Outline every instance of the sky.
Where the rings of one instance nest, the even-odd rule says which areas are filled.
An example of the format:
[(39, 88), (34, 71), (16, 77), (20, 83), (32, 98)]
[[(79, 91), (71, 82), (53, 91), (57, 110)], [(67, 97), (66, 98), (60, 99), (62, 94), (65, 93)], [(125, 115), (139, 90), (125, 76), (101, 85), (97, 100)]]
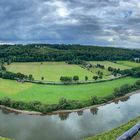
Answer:
[(7, 43), (53, 43), (78, 44), (97, 45), (119, 47), (136, 48), (140, 48), (140, 0), (0, 0), (0, 44)]

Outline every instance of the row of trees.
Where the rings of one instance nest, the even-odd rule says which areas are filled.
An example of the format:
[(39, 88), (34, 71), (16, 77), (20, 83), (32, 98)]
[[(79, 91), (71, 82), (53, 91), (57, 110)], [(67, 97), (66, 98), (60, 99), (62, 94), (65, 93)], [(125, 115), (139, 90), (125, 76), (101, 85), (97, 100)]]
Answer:
[[(61, 82), (66, 83), (70, 83), (74, 81), (74, 82), (78, 82), (79, 80), (79, 76), (75, 76), (71, 77), (67, 76), (61, 76), (60, 79)], [(95, 81), (99, 79), (102, 79), (103, 78), (103, 74), (102, 73), (97, 76), (98, 75), (96, 75), (91, 78), (95, 80)], [(88, 76), (85, 76), (85, 81), (88, 81)]]
[(60, 81), (66, 83), (64, 82), (69, 82), (69, 83), (73, 81), (75, 82), (79, 81), (79, 76), (67, 77), (69, 76), (61, 76), (60, 79)]
[(0, 78), (7, 79), (15, 80), (22, 81), (26, 80), (33, 81), (34, 79), (32, 75), (30, 73), (29, 77), (28, 75), (25, 75), (21, 73), (16, 73), (5, 71), (0, 71)]
[[(79, 75), (78, 77), (77, 75), (72, 77), (66, 76), (62, 76), (60, 77), (60, 81), (64, 83), (70, 83), (74, 81), (74, 82), (78, 82), (79, 80)], [(96, 80), (104, 78), (103, 77), (103, 73), (102, 72), (98, 74), (100, 75), (96, 76), (96, 75), (91, 78), (95, 80)], [(88, 81), (88, 76), (85, 76), (85, 81)], [(42, 77), (41, 76), (41, 80), (44, 80), (46, 78)], [(30, 76), (30, 75), (29, 74), (29, 76)]]

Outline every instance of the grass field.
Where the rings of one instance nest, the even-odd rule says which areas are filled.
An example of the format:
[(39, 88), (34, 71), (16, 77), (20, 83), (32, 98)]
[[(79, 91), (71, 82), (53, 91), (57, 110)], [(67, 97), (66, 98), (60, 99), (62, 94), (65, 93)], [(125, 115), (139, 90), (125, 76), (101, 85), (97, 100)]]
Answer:
[(23, 101), (27, 102), (29, 101), (33, 101), (37, 100), (47, 104), (50, 104), (57, 103), (61, 97), (63, 97), (67, 99), (75, 100), (79, 100), (83, 101), (88, 99), (92, 96), (105, 96), (113, 93), (114, 88), (119, 87), (124, 84), (126, 83), (131, 84), (133, 84), (137, 79), (129, 77), (125, 77), (127, 78), (117, 79), (119, 80), (110, 81), (99, 83), (90, 84), (76, 85), (43, 85), (27, 83), (17, 83), (16, 81), (6, 80), (0, 79), (0, 98), (6, 97), (10, 97), (11, 99)]
[(41, 77), (44, 77), (46, 81), (59, 81), (61, 75), (62, 76), (71, 76), (78, 75), (80, 79), (80, 80), (84, 80), (86, 75), (87, 77), (88, 75), (89, 79), (92, 79), (93, 75), (93, 73), (85, 69), (84, 69), (77, 65), (69, 65), (63, 62), (43, 62), (42, 64), (39, 62), (34, 62), (32, 63), (12, 63), (12, 64), (7, 66), (7, 70), (13, 72), (20, 72), (27, 75), (32, 74), (35, 79), (37, 80), (41, 80)]
[(140, 66), (140, 63), (136, 63), (131, 61), (117, 61), (117, 64), (129, 67), (136, 67)]
[(95, 65), (100, 64), (105, 66), (105, 69), (96, 68), (92, 68), (90, 69), (93, 73), (97, 73), (98, 70), (102, 71), (104, 75), (103, 77), (106, 79), (108, 78), (108, 74), (109, 75), (112, 73), (108, 71), (108, 67), (118, 68), (116, 69), (120, 68), (122, 70), (132, 68), (124, 65), (123, 65), (108, 61), (90, 61), (91, 64)]
[(130, 121), (129, 122), (118, 127), (110, 131), (106, 132), (102, 134), (97, 135), (92, 137), (87, 138), (84, 140), (116, 140), (116, 138), (117, 138), (123, 134), (125, 132), (131, 128), (140, 121), (140, 117), (139, 117), (135, 119)]
[(105, 66), (105, 69), (95, 68), (93, 68), (89, 69), (93, 72), (91, 72), (86, 69), (84, 69), (77, 65), (71, 65), (67, 64), (64, 62), (42, 62), (44, 63), (39, 62), (23, 63), (13, 63), (9, 65), (6, 66), (8, 71), (15, 72), (15, 73), (20, 72), (27, 75), (32, 74), (36, 81), (37, 80), (41, 80), (41, 76), (42, 77), (46, 78), (43, 80), (48, 81), (59, 81), (60, 77), (63, 76), (71, 76), (78, 75), (80, 79), (81, 80), (85, 80), (85, 76), (88, 76), (89, 80), (92, 80), (93, 75), (97, 75), (97, 73), (99, 70), (103, 72), (103, 78), (105, 79), (109, 78), (108, 75), (112, 74), (107, 70), (109, 66), (113, 67), (114, 68), (119, 68), (122, 70), (127, 69), (138, 66), (140, 65), (137, 63), (132, 62), (128, 61), (117, 61), (117, 63), (115, 63), (108, 61), (91, 61), (90, 63), (94, 64), (92, 65), (101, 64)]
[[(121, 64), (122, 61), (118, 61), (118, 63), (116, 63), (108, 61), (91, 61), (91, 62), (93, 65), (100, 64), (105, 66), (105, 69), (109, 69), (107, 68), (110, 67), (110, 66), (114, 68), (120, 68), (122, 70), (132, 68), (130, 66), (124, 65)], [(123, 62), (125, 62), (124, 60)], [(129, 62), (128, 60), (127, 62)], [(134, 62), (134, 64), (135, 64), (135, 63)]]

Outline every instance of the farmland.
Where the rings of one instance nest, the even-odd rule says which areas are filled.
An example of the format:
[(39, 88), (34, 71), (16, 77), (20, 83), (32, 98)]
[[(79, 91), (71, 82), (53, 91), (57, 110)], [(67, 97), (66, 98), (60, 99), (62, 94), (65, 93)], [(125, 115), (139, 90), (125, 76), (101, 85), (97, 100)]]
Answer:
[(57, 103), (61, 97), (63, 97), (67, 99), (84, 101), (85, 100), (89, 99), (93, 96), (103, 97), (109, 95), (113, 93), (114, 88), (119, 87), (125, 83), (130, 84), (132, 84), (139, 79), (136, 78), (126, 77), (127, 78), (117, 79), (119, 80), (110, 81), (99, 83), (90, 84), (78, 85), (44, 85), (28, 83), (18, 83), (15, 81), (9, 80), (5, 80), (1, 79), (0, 82), (0, 91), (0, 98), (6, 97), (10, 97), (11, 99), (16, 100), (28, 102), (31, 101), (36, 101), (34, 100), (40, 101), (43, 103), (50, 104)]
[(34, 63), (12, 63), (12, 64), (7, 66), (7, 70), (13, 72), (20, 72), (27, 75), (32, 74), (33, 76), (36, 80), (41, 80), (41, 77), (44, 77), (44, 80), (49, 81), (59, 81), (60, 77), (63, 76), (71, 76), (78, 75), (80, 80), (84, 80), (85, 76), (88, 76), (91, 80), (93, 75), (92, 72), (88, 71), (87, 70), (82, 68), (77, 65), (69, 65), (64, 62), (46, 62), (40, 63), (36, 62)]
[(41, 80), (41, 77), (44, 77), (44, 80), (47, 81), (59, 81), (61, 76), (68, 76), (72, 77), (75, 75), (77, 75), (78, 76), (80, 81), (81, 81), (85, 80), (85, 76), (89, 77), (88, 78), (88, 80), (92, 80), (93, 75), (97, 75), (97, 72), (100, 71), (103, 73), (103, 78), (105, 79), (110, 78), (107, 76), (111, 75), (111, 72), (108, 71), (108, 67), (112, 67), (118, 69), (118, 68), (122, 70), (127, 69), (129, 69), (133, 67), (140, 66), (140, 64), (128, 61), (117, 61), (117, 63), (112, 62), (108, 61), (90, 61), (89, 64), (90, 62), (93, 66), (99, 64), (106, 66), (105, 67), (105, 69), (97, 68), (96, 67), (90, 68), (88, 71), (86, 68), (82, 68), (78, 65), (70, 64), (64, 63), (66, 62), (37, 62), (19, 63), (13, 63), (9, 65), (6, 66), (8, 71), (14, 72), (17, 73), (19, 72), (27, 75), (32, 74), (35, 80)]
[(117, 64), (128, 67), (136, 67), (140, 66), (140, 63), (136, 63), (131, 61), (116, 61)]

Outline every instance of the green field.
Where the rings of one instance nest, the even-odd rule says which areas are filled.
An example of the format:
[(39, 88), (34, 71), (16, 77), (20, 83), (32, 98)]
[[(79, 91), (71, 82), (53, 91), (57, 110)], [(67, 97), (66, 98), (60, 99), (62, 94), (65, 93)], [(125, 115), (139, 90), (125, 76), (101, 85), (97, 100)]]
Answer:
[(111, 131), (106, 132), (92, 137), (87, 138), (84, 140), (116, 140), (116, 138), (118, 138), (120, 136), (135, 125), (140, 121), (140, 117), (139, 117), (135, 119), (130, 121), (127, 123), (120, 126), (116, 128), (111, 130)]
[(117, 63), (115, 63), (108, 61), (90, 61), (91, 64), (95, 65), (100, 64), (105, 66), (105, 69), (95, 68), (95, 67), (90, 69), (90, 71), (81, 67), (77, 65), (70, 65), (64, 62), (35, 62), (17, 63), (13, 63), (9, 65), (6, 65), (8, 71), (14, 72), (17, 73), (19, 72), (27, 75), (32, 74), (36, 81), (37, 80), (41, 80), (41, 76), (42, 77), (46, 78), (43, 80), (48, 81), (59, 81), (61, 76), (69, 76), (73, 77), (74, 75), (78, 75), (80, 80), (85, 80), (85, 76), (88, 76), (88, 80), (92, 80), (93, 75), (97, 75), (98, 70), (99, 71), (102, 71), (104, 75), (103, 76), (104, 79), (110, 78), (107, 76), (111, 74), (112, 73), (108, 71), (108, 67), (110, 66), (114, 68), (119, 68), (122, 70), (127, 69), (138, 66), (140, 64), (128, 61), (117, 61)]
[[(111, 62), (109, 61), (90, 61), (91, 64), (95, 65), (99, 64), (104, 65), (106, 70), (109, 68), (107, 67), (111, 67), (110, 66), (114, 68), (120, 68), (122, 70), (132, 68), (130, 66), (126, 66), (121, 64), (121, 62), (126, 62), (124, 61), (117, 61), (118, 63)], [(129, 62), (128, 60), (127, 62)], [(133, 63), (133, 62), (132, 61), (132, 63)], [(134, 62), (134, 64), (135, 64), (135, 63)]]
[(96, 68), (94, 67), (90, 69), (93, 73), (97, 73), (98, 70), (102, 71), (104, 75), (103, 77), (106, 79), (110, 77), (107, 76), (111, 75), (111, 72), (108, 71), (108, 67), (112, 67), (117, 69), (120, 68), (122, 70), (132, 68), (127, 66), (126, 66), (112, 62), (108, 61), (90, 61), (90, 63), (94, 66), (98, 64), (104, 65), (105, 67), (105, 69)]
[(41, 80), (41, 76), (42, 77), (46, 78), (43, 80), (48, 81), (59, 81), (60, 77), (63, 76), (71, 76), (78, 75), (80, 80), (84, 80), (86, 75), (90, 79), (92, 79), (93, 75), (93, 73), (85, 69), (84, 69), (77, 65), (71, 65), (67, 64), (64, 62), (42, 62), (44, 63), (38, 62), (34, 62), (32, 63), (13, 63), (9, 65), (6, 66), (8, 71), (15, 72), (15, 73), (20, 72), (27, 75), (32, 74), (35, 79), (37, 80)]
[(75, 100), (79, 100), (83, 101), (88, 99), (92, 96), (106, 96), (113, 93), (114, 88), (119, 87), (124, 84), (126, 83), (131, 84), (133, 84), (137, 79), (129, 77), (125, 77), (127, 78), (117, 79), (119, 80), (110, 81), (99, 83), (88, 84), (78, 85), (43, 85), (27, 83), (17, 83), (16, 81), (6, 80), (0, 79), (0, 98), (6, 97), (10, 97), (11, 99), (23, 101), (27, 102), (30, 101), (36, 101), (34, 100), (40, 101), (43, 103), (50, 104), (57, 103), (61, 97), (63, 97), (67, 99)]
[(140, 66), (140, 63), (136, 63), (131, 61), (117, 61), (117, 64), (129, 67), (136, 67)]

